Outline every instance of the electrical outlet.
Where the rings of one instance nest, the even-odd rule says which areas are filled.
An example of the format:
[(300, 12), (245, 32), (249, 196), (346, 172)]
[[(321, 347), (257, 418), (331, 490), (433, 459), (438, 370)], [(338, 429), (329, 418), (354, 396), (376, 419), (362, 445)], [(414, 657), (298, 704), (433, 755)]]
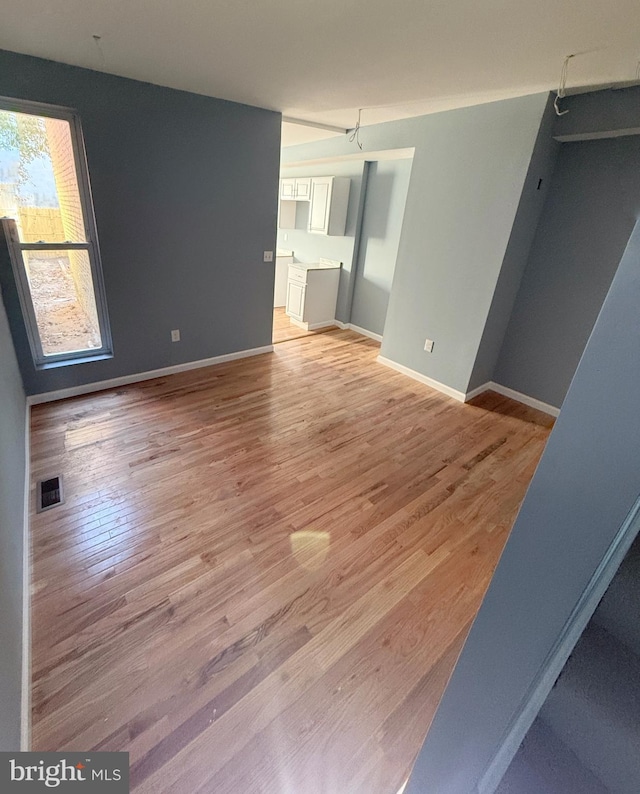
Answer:
[(266, 263), (273, 262), (273, 251), (264, 251), (263, 254), (263, 261)]
[(430, 353), (433, 352), (434, 343), (433, 340), (428, 339), (427, 338), (425, 342), (424, 349), (425, 351)]
[(284, 241), (288, 241), (288, 234), (286, 233), (284, 233), (283, 237)]
[(171, 341), (174, 342), (179, 342), (180, 340), (180, 329), (176, 329), (171, 331)]

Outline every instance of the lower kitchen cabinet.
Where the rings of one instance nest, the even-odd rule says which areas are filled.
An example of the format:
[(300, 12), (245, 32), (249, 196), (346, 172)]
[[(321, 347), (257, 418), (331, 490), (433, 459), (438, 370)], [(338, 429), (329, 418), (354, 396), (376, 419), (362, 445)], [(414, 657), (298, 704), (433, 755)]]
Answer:
[(289, 265), (287, 288), (286, 313), (293, 323), (307, 330), (311, 330), (335, 324), (335, 313), (340, 274), (341, 263), (333, 260), (322, 259), (316, 263), (296, 263)]

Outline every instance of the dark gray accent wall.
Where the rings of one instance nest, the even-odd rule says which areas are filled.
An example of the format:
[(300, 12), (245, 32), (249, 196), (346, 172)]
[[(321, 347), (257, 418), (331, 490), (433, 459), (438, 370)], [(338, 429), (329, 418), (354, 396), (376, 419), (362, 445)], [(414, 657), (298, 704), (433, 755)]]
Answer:
[[(16, 346), (27, 392), (31, 394), (100, 381), (270, 344), (274, 267), (263, 264), (263, 250), (275, 250), (281, 115), (277, 113), (16, 54), (0, 50), (0, 95), (69, 107), (78, 111), (82, 122), (101, 253), (115, 356), (108, 360), (36, 371), (22, 340), (16, 334)], [(170, 343), (170, 330), (180, 328), (182, 342)], [(13, 331), (19, 318), (9, 316)]]
[(561, 109), (568, 112), (556, 119), (554, 134), (561, 139), (573, 138), (580, 139), (626, 135), (630, 133), (640, 134), (640, 86), (621, 89), (609, 89), (566, 97), (561, 102)]
[(0, 639), (0, 751), (16, 751), (20, 749), (23, 597), (23, 532), (24, 528), (26, 399), (15, 355), (3, 302), (0, 299)]
[(349, 323), (353, 273), (354, 269), (353, 262), (356, 239), (359, 232), (358, 223), (363, 177), (363, 162), (342, 162), (282, 169), (281, 177), (340, 176), (350, 178), (350, 187), (345, 236), (330, 236), (308, 232), (310, 202), (296, 202), (296, 229), (278, 229), (278, 249), (293, 250), (295, 261), (306, 262), (316, 262), (322, 257), (342, 262), (335, 317), (342, 322)]
[[(361, 128), (360, 137), (365, 151), (413, 147), (415, 151), (381, 351), (385, 357), (463, 392), (467, 390), (513, 225), (548, 96), (540, 94)], [(356, 150), (345, 135), (316, 143), (284, 148), (283, 163), (349, 154)], [(436, 341), (433, 353), (423, 351), (426, 336)]]
[(506, 729), (526, 698), (528, 691), (571, 613), (640, 493), (640, 423), (638, 419), (638, 395), (640, 391), (640, 357), (637, 350), (640, 333), (640, 227), (637, 223), (576, 372), (559, 417), (534, 476), (494, 576), (414, 768), (406, 793), (446, 792), (450, 794), (471, 794), (498, 748)]
[(548, 192), (560, 146), (552, 137), (556, 116), (551, 96), (549, 97), (537, 138), (511, 234), (474, 365), (468, 387), (470, 391), (492, 380), (499, 355), (540, 217)]
[(350, 322), (359, 327), (377, 334), (383, 334), (396, 261), (412, 164), (412, 159), (373, 161), (369, 166), (360, 243), (358, 253)]
[(493, 380), (557, 407), (561, 405), (635, 222), (640, 216), (640, 136), (562, 144), (547, 201), (544, 208), (497, 364)]

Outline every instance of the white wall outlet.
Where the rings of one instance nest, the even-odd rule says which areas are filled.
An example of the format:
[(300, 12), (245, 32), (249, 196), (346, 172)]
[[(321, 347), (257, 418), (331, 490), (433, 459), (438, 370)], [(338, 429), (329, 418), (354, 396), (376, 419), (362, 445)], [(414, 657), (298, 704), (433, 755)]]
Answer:
[(286, 233), (284, 233), (283, 237), (284, 241), (288, 241), (288, 234)]
[(434, 343), (433, 340), (427, 339), (426, 340), (424, 346), (424, 350), (429, 353), (433, 352)]
[(180, 340), (180, 329), (176, 329), (171, 331), (171, 341), (174, 342), (179, 342)]
[(264, 251), (263, 254), (263, 261), (266, 262), (273, 262), (273, 251)]

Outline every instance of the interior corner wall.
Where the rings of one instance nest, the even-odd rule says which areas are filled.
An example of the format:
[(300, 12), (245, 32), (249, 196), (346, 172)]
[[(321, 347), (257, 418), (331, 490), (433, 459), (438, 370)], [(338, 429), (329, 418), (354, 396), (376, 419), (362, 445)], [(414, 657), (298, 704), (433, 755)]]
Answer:
[[(114, 353), (111, 359), (35, 371), (24, 333), (14, 332), (23, 321), (11, 311), (9, 318), (27, 394), (34, 394), (111, 379), (271, 344), (274, 266), (263, 263), (263, 250), (275, 250), (281, 114), (0, 50), (0, 96), (69, 107), (77, 111), (81, 119), (96, 218)], [(171, 343), (170, 330), (181, 330), (181, 343)]]
[[(547, 101), (545, 93), (360, 128), (360, 137), (365, 152), (410, 147), (415, 150), (382, 346), (382, 355), (419, 373), (463, 392), (467, 388), (490, 308)], [(354, 153), (354, 145), (344, 136), (310, 144), (284, 148), (283, 163)], [(425, 337), (435, 340), (434, 353), (424, 353)]]
[(0, 298), (0, 604), (0, 725), (0, 751), (16, 751), (20, 750), (21, 720), (23, 598), (23, 553), (25, 480), (26, 460), (25, 438), (27, 410), (26, 399), (13, 346), (4, 305)]
[(640, 136), (625, 137), (562, 144), (551, 186), (505, 336), (493, 379), (503, 385), (555, 406), (561, 406), (635, 222), (640, 216)]
[(637, 349), (640, 330), (640, 221), (625, 251), (583, 355), (492, 580), (415, 765), (405, 794), (422, 794), (427, 791), (463, 794), (478, 790), (478, 783), (499, 749), (505, 735), (524, 704), (557, 639), (639, 495), (640, 431), (637, 406), (640, 389), (640, 359)]
[(560, 145), (553, 137), (556, 116), (551, 96), (549, 96), (542, 123), (539, 130), (511, 234), (472, 372), (467, 391), (475, 389), (493, 380), (497, 362), (539, 221), (551, 182)]

